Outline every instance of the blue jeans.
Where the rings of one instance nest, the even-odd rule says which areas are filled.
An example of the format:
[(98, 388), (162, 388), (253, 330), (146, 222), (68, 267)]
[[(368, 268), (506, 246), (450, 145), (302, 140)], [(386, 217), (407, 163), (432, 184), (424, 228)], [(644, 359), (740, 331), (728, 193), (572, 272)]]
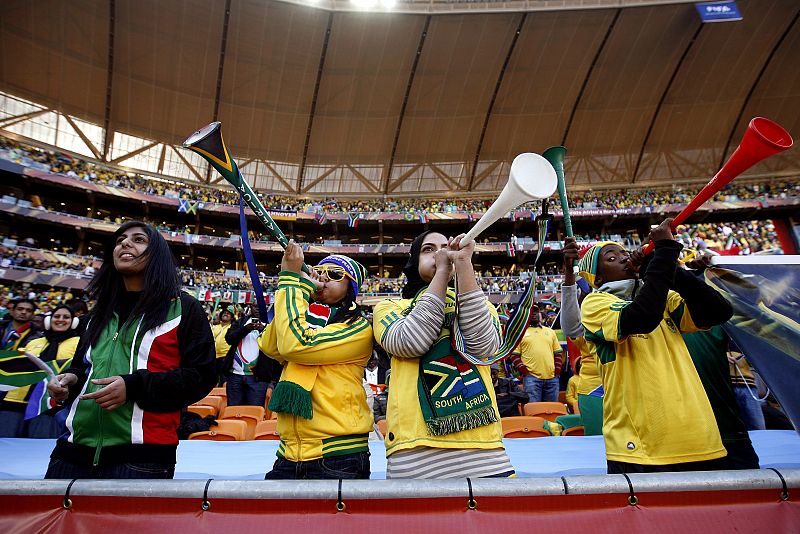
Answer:
[(0, 410), (0, 438), (18, 438), (22, 436), (24, 417), (24, 411), (6, 410)]
[(369, 451), (352, 454), (301, 462), (293, 462), (279, 457), (276, 461), (272, 470), (265, 475), (265, 480), (275, 480), (282, 479), (286, 480), (313, 479), (369, 479), (370, 474)]
[(530, 375), (526, 375), (523, 378), (524, 391), (529, 395), (529, 402), (557, 402), (559, 391), (559, 379), (556, 377), (549, 379), (540, 379)]
[(175, 464), (137, 463), (128, 463), (94, 467), (76, 464), (65, 460), (51, 458), (44, 479), (172, 479), (174, 475)]
[(264, 406), (269, 383), (264, 381), (258, 381), (253, 375), (241, 375), (230, 373), (228, 377), (226, 388), (227, 402), (228, 406), (250, 405), (257, 406)]
[(67, 431), (64, 423), (58, 420), (56, 415), (44, 413), (26, 421), (24, 433), (24, 437), (28, 438), (51, 439), (56, 439)]
[[(752, 397), (746, 386), (739, 386), (737, 385), (733, 387), (739, 410), (739, 414), (748, 431), (751, 430), (765, 430), (766, 426), (764, 417), (760, 402)], [(755, 393), (754, 386), (751, 390)]]

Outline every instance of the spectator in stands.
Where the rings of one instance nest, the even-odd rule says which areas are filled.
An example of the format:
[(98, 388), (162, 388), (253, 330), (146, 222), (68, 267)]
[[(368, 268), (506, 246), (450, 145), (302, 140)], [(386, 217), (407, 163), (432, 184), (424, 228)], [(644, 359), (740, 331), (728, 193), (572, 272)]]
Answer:
[(176, 261), (163, 237), (156, 229), (136, 220), (119, 226), (106, 245), (105, 261), (89, 285), (88, 292), (96, 302), (87, 330), (70, 368), (47, 385), (55, 402), (68, 401), (67, 433), (57, 441), (45, 478), (173, 478), (180, 410), (208, 394), (215, 384), (213, 337), (205, 314), (197, 300), (180, 291)]
[(577, 398), (580, 380), (580, 373), (582, 364), (580, 359), (578, 359), (575, 364), (575, 373), (570, 378), (567, 385), (565, 399), (573, 414), (579, 412), (578, 405), (578, 400)]
[(528, 398), (527, 394), (517, 388), (512, 381), (504, 378), (500, 378), (500, 365), (496, 363), (491, 365), (491, 376), (500, 416), (505, 417), (520, 416), (518, 405), (528, 403)]
[[(37, 356), (43, 361), (52, 363), (55, 372), (59, 373), (69, 366), (76, 351), (79, 339), (78, 327), (80, 322), (69, 307), (63, 304), (56, 307), (52, 314), (44, 320), (44, 336), (30, 341), (25, 351)], [(52, 411), (55, 407), (48, 394), (44, 382), (25, 388), (19, 388), (8, 393), (6, 400), (15, 395), (27, 402), (23, 437), (57, 439), (65, 430), (63, 419), (59, 420), (56, 413)]]
[(313, 269), (310, 278), (302, 274), (304, 255), (301, 247), (291, 240), (283, 255), (278, 289), (275, 295), (275, 317), (262, 334), (260, 344), (263, 351), (285, 365), (268, 407), (279, 414), (277, 429), (281, 439), (273, 469), (265, 475), (265, 479), (368, 479), (370, 474), (368, 438), (373, 426), (373, 414), (367, 405), (363, 384), (364, 368), (372, 354), (372, 328), (355, 298), (368, 273), (361, 264), (344, 255), (328, 255)]
[(562, 293), (560, 322), (568, 344), (576, 353), (576, 359), (580, 366), (576, 365), (579, 377), (575, 393), (577, 406), (580, 413), (585, 435), (602, 435), (603, 413), (602, 409), (603, 397), (603, 390), (596, 352), (591, 344), (587, 343), (585, 336), (585, 330), (581, 322), (580, 304), (588, 293), (589, 287), (582, 278), (578, 283), (573, 268), (579, 261), (579, 249), (575, 239), (567, 236), (563, 249), (563, 265), (564, 281), (562, 285)]
[(12, 308), (9, 314), (12, 318), (0, 322), (0, 346), (4, 349), (22, 349), (30, 340), (40, 336), (40, 330), (36, 329), (32, 322), (33, 317), (37, 309), (36, 303), (31, 298), (22, 298), (12, 302)]
[[(27, 297), (12, 302), (13, 306), (10, 313), (11, 318), (0, 323), (0, 347), (7, 350), (25, 350), (28, 343), (41, 336), (41, 332), (32, 321), (36, 308), (35, 302)], [(0, 437), (21, 437), (27, 399), (30, 394), (31, 387), (23, 387), (8, 392), (0, 401)]]
[(715, 469), (713, 461), (726, 455), (710, 404), (681, 335), (723, 323), (732, 316), (732, 308), (716, 291), (678, 267), (678, 257), (682, 246), (674, 240), (670, 226), (671, 219), (667, 219), (648, 236), (655, 244), (655, 251), (644, 276), (644, 284), (640, 284), (635, 263), (621, 245), (611, 242), (600, 242), (589, 249), (580, 262), (580, 275), (596, 290), (584, 299), (581, 310), (586, 340), (597, 351), (605, 392), (603, 432), (609, 473), (648, 472)]
[[(552, 329), (541, 324), (541, 314), (538, 307), (534, 307), (531, 317), (531, 321), (518, 347), (517, 352), (524, 368), (519, 367), (523, 372), (523, 382), (525, 390), (529, 397), (529, 402), (558, 402), (559, 388), (559, 379), (556, 372), (557, 370), (559, 375), (563, 359), (562, 354), (563, 350), (557, 338), (556, 334)], [(513, 358), (517, 358), (516, 354)]]
[(235, 310), (233, 306), (227, 304), (222, 306), (218, 314), (219, 324), (212, 325), (212, 334), (215, 340), (216, 368), (218, 379), (218, 385), (225, 383), (225, 365), (226, 357), (231, 347), (227, 342), (225, 338), (235, 318)]
[(224, 341), (230, 348), (227, 353), (222, 369), (226, 376), (226, 393), (228, 406), (248, 405), (253, 406), (264, 406), (266, 401), (266, 394), (271, 382), (277, 379), (281, 369), (259, 349), (259, 337), (266, 326), (260, 320), (260, 314), (257, 306), (253, 305), (246, 308), (240, 319), (231, 324), (224, 337)]
[[(475, 244), (472, 240), (463, 248), (459, 245), (463, 235), (450, 239), (439, 233), (428, 231), (418, 236), (412, 244), (410, 256), (404, 270), (407, 280), (401, 298), (381, 301), (374, 309), (375, 340), (393, 357), (387, 419), (387, 478), (509, 477), (515, 474), (502, 443), (502, 431), (489, 369), (485, 366), (476, 367), (452, 348), (450, 341), (457, 295), (460, 326), (467, 353), (480, 356), (493, 355), (500, 345), (500, 327), (496, 310), (479, 288), (472, 263)], [(455, 273), (457, 288), (447, 287)]]

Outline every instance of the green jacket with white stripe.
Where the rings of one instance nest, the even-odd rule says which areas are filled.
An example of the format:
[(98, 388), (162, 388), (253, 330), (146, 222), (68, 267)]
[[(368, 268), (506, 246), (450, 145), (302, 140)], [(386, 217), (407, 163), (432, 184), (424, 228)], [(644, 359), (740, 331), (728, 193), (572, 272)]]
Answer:
[[(79, 349), (68, 372), (78, 375), (79, 382), (70, 388), (67, 423), (67, 434), (59, 439), (51, 457), (83, 465), (110, 465), (129, 462), (174, 463), (178, 439), (176, 431), (180, 421), (180, 409), (206, 396), (216, 383), (214, 341), (208, 321), (199, 303), (189, 295), (181, 293), (180, 298), (172, 299), (166, 321), (146, 332), (141, 330), (142, 316), (126, 322), (115, 312), (94, 344), (83, 352)], [(92, 384), (91, 379), (112, 377), (119, 375), (125, 380), (127, 403), (111, 411), (106, 411), (93, 400), (80, 400), (80, 396), (94, 392), (103, 386)], [(136, 298), (136, 294), (127, 294), (127, 298)]]

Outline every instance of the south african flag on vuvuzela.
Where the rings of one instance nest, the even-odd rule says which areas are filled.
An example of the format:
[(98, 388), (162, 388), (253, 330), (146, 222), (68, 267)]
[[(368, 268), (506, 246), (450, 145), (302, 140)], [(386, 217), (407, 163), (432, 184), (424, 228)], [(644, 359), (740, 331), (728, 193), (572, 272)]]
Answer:
[(29, 386), (48, 378), (48, 373), (39, 367), (27, 357), (24, 352), (16, 350), (0, 350), (0, 391), (9, 391), (21, 387)]

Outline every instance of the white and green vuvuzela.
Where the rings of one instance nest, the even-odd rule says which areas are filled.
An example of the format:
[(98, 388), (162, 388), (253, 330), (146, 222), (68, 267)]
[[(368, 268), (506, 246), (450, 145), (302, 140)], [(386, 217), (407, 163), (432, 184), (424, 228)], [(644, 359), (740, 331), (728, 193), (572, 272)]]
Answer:
[[(236, 163), (225, 145), (221, 132), (221, 122), (213, 122), (194, 133), (185, 140), (182, 146), (197, 153), (209, 162), (230, 184), (234, 186), (259, 220), (284, 249), (288, 246), (288, 239), (269, 214), (254, 191), (244, 179)], [(304, 263), (303, 270), (308, 273), (308, 267)]]

